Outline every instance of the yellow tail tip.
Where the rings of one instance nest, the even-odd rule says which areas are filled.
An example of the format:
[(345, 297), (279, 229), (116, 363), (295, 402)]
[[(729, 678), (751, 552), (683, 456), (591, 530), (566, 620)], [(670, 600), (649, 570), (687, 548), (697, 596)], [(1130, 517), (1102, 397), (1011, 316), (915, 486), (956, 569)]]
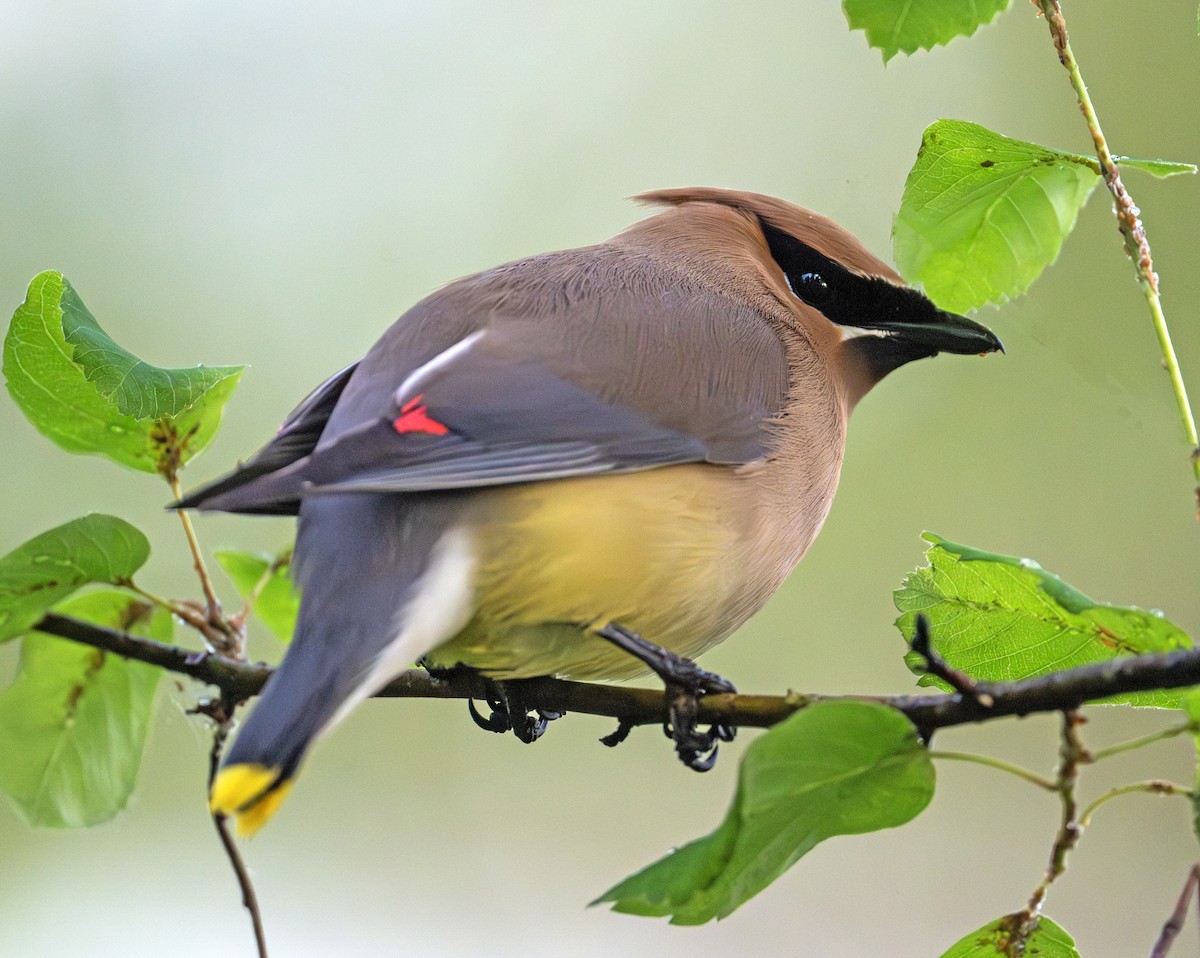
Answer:
[(212, 813), (236, 817), (238, 836), (245, 837), (252, 835), (267, 822), (286, 798), (291, 788), (292, 780), (281, 780), (281, 769), (253, 763), (243, 763), (226, 767), (219, 771), (211, 789), (209, 806)]

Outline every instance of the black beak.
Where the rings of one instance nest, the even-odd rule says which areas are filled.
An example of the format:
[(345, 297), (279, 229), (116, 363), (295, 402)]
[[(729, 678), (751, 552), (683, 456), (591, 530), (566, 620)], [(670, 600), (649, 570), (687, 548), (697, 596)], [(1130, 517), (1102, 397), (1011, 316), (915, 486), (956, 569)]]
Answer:
[(878, 311), (854, 323), (863, 332), (846, 342), (848, 348), (859, 353), (877, 381), (895, 369), (909, 362), (942, 353), (982, 355), (1003, 350), (1003, 344), (993, 332), (980, 324), (961, 316), (938, 309), (926, 298), (914, 290), (903, 290), (904, 307)]
[(958, 354), (984, 354), (997, 351), (1004, 352), (1003, 344), (993, 332), (984, 326), (959, 315), (933, 308), (916, 320), (871, 322), (868, 326), (898, 340), (914, 356), (929, 356), (942, 352)]

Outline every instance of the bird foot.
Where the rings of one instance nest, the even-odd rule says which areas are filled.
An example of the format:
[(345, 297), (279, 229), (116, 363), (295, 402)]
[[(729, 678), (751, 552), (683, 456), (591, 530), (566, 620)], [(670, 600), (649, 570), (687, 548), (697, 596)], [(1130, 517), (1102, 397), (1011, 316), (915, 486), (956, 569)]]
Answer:
[[(676, 752), (683, 764), (696, 771), (708, 771), (716, 763), (720, 741), (732, 741), (736, 734), (736, 727), (718, 723), (705, 730), (698, 728), (699, 699), (702, 695), (737, 692), (735, 686), (723, 677), (700, 668), (695, 662), (648, 641), (614, 622), (597, 631), (598, 635), (637, 658), (657, 674), (664, 683), (669, 717), (664, 726), (664, 733), (674, 741)], [(602, 741), (607, 745), (617, 745), (627, 733), (623, 726)]]
[(547, 729), (549, 722), (562, 717), (564, 713), (540, 708), (530, 708), (526, 704), (517, 681), (504, 682), (494, 681), (489, 683), (491, 689), (486, 700), (490, 713), (486, 718), (478, 711), (473, 700), (468, 700), (468, 708), (471, 719), (482, 729), (500, 734), (510, 731), (523, 743), (529, 744), (540, 738)]

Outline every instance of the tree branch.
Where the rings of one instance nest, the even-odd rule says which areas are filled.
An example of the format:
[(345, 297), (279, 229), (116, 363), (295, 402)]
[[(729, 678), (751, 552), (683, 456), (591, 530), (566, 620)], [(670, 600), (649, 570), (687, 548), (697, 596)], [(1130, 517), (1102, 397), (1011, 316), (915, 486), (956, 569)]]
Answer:
[(1078, 731), (1080, 725), (1085, 721), (1072, 709), (1063, 712), (1059, 767), (1056, 774), (1056, 790), (1059, 794), (1062, 810), (1060, 827), (1053, 844), (1049, 861), (1043, 879), (1033, 893), (1025, 909), (1017, 915), (1017, 939), (1009, 945), (1014, 954), (1023, 954), (1027, 940), (1037, 926), (1045, 900), (1053, 883), (1065, 873), (1069, 854), (1076, 848), (1084, 830), (1080, 822), (1076, 792), (1080, 765), (1091, 762), (1093, 758), (1083, 744)]
[[(1131, 692), (1177, 688), (1200, 684), (1200, 648), (1126, 657), (1019, 681), (975, 684), (975, 695), (949, 694), (887, 696), (857, 696), (712, 694), (701, 698), (698, 719), (704, 723), (723, 723), (741, 727), (768, 728), (811, 703), (832, 698), (875, 701), (902, 711), (926, 737), (937, 729), (1007, 717), (1074, 709), (1090, 701)], [(35, 626), (38, 630), (176, 672), (217, 687), (232, 704), (257, 694), (273, 670), (264, 664), (239, 663), (212, 652), (194, 652), (50, 612)], [(663, 692), (657, 690), (539, 678), (522, 681), (522, 695), (530, 707), (611, 717), (629, 725), (662, 724), (668, 715)], [(382, 698), (486, 699), (489, 690), (486, 678), (467, 669), (436, 676), (417, 669), (406, 671), (376, 694)]]
[(1197, 894), (1198, 911), (1200, 908), (1200, 865), (1193, 865), (1190, 870), (1182, 892), (1170, 917), (1164, 926), (1149, 958), (1166, 958), (1172, 944), (1183, 926), (1190, 901), (1194, 893)]

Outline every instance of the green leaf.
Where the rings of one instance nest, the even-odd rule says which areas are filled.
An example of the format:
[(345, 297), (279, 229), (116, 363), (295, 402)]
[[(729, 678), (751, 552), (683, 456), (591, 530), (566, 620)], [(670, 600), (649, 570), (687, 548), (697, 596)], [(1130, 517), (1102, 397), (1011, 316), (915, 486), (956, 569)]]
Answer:
[[(24, 640), (19, 671), (12, 686), (0, 693), (0, 786), (31, 824), (55, 827), (84, 827), (110, 819), (125, 806), (136, 782), (161, 669), (34, 631)], [(56, 608), (58, 612), (169, 643), (172, 638), (172, 617), (165, 610), (153, 608), (127, 593), (107, 590), (76, 596)]]
[[(918, 612), (929, 617), (934, 649), (953, 667), (977, 679), (993, 681), (1019, 680), (1123, 656), (1193, 647), (1190, 636), (1158, 614), (1138, 609), (1096, 603), (1031, 560), (995, 554), (953, 543), (927, 532), (922, 537), (933, 545), (926, 553), (930, 566), (911, 572), (893, 598), (901, 615), (896, 624), (910, 642)], [(1104, 701), (1145, 706), (1178, 707), (1180, 690), (1131, 693)], [(905, 661), (922, 677), (919, 684), (945, 686), (924, 672), (923, 657), (910, 652)]]
[(710, 835), (686, 845), (613, 887), (593, 903), (612, 902), (615, 911), (647, 916), (670, 916), (673, 924), (698, 924), (725, 917), (773, 881), (822, 840), (836, 835), (857, 834), (902, 825), (916, 816), (931, 801), (935, 778), (933, 766), (912, 725), (901, 713), (873, 702), (821, 702), (803, 709), (753, 742), (741, 763), (737, 793), (723, 823)]
[(149, 542), (139, 530), (119, 518), (101, 514), (88, 514), (38, 535), (0, 559), (0, 643), (28, 631), (53, 605), (84, 585), (91, 583), (124, 584), (149, 557)]
[(1002, 302), (1025, 291), (1056, 258), (1080, 211), (1099, 179), (1095, 159), (1006, 138), (973, 123), (941, 119), (926, 129), (916, 162), (906, 180), (900, 208), (893, 221), (893, 254), (904, 278), (921, 286), (941, 308), (961, 313), (989, 302)]
[[(1163, 178), (1183, 174), (1196, 174), (1199, 170), (1195, 164), (1154, 159), (1143, 159), (1121, 156), (1114, 156), (1113, 159), (1122, 167), (1134, 168), (1151, 174), (1159, 178)], [(1096, 167), (1098, 171), (1099, 164), (1097, 162)]]
[(285, 642), (291, 641), (299, 609), (299, 595), (290, 577), (291, 548), (275, 556), (234, 550), (222, 550), (215, 553), (216, 560), (248, 603), (254, 613), (272, 633)]
[[(1009, 915), (988, 924), (964, 937), (943, 954), (940, 958), (1012, 958), (1011, 945), (1019, 915)], [(1032, 958), (1080, 958), (1074, 941), (1069, 934), (1054, 922), (1042, 916), (1027, 939), (1023, 954)]]
[(11, 396), (37, 430), (70, 452), (107, 455), (115, 461), (139, 470), (169, 476), (210, 442), (244, 366), (163, 369), (147, 364), (114, 342), (101, 328), (64, 276), (56, 271), (44, 271), (32, 280), (24, 303), (15, 312), (4, 343), (3, 370)]
[(851, 28), (865, 30), (869, 45), (881, 51), (885, 63), (900, 51), (910, 55), (918, 49), (928, 50), (947, 43), (959, 36), (970, 36), (981, 26), (987, 24), (1010, 5), (1011, 0), (974, 0), (970, 4), (958, 0), (907, 0), (903, 4), (892, 0), (843, 0), (844, 11)]

